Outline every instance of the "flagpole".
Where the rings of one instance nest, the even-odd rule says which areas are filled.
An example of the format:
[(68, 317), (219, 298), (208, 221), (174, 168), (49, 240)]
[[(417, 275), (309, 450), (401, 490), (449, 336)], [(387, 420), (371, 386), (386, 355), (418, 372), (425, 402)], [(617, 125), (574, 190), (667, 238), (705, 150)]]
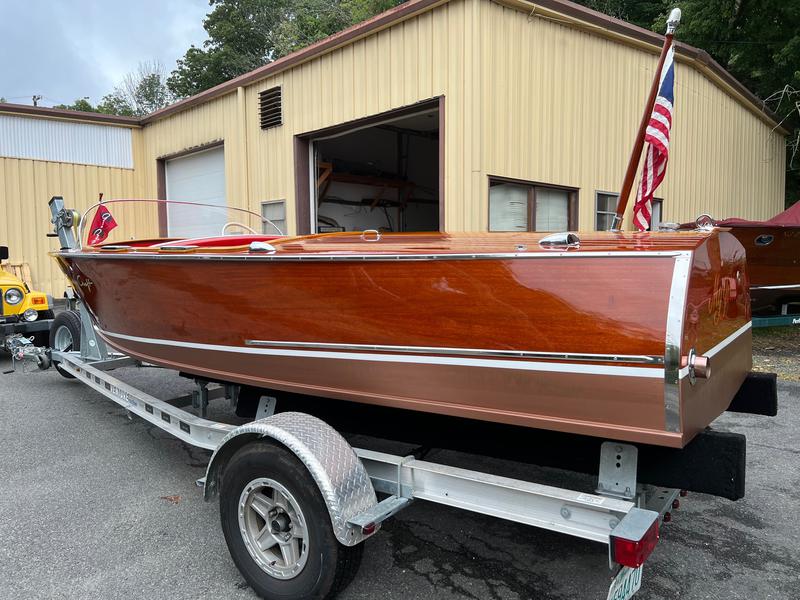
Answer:
[(644, 144), (646, 131), (654, 106), (658, 91), (662, 69), (669, 49), (672, 43), (675, 31), (680, 23), (681, 15), (680, 9), (674, 7), (668, 16), (666, 33), (664, 42), (646, 106), (629, 160), (618, 202), (610, 230), (614, 232), (620, 232), (624, 215), (635, 178)]

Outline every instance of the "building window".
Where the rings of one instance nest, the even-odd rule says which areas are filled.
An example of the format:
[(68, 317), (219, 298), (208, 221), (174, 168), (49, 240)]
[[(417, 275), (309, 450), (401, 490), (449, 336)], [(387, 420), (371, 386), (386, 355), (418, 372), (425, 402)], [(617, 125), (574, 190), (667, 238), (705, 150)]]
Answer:
[(652, 202), (651, 221), (651, 225), (650, 230), (656, 231), (659, 227), (662, 222), (662, 211), (663, 199), (657, 198), (653, 198)]
[(508, 179), (498, 178), (489, 178), (489, 230), (497, 232), (504, 231), (565, 231), (577, 228), (577, 190)]
[(618, 194), (602, 192), (596, 192), (595, 220), (595, 229), (598, 231), (606, 231), (610, 230), (616, 211), (618, 200)]
[[(266, 201), (261, 203), (261, 215), (264, 220), (262, 223), (262, 233), (269, 235), (279, 235), (275, 228), (279, 228), (282, 235), (287, 233), (286, 225), (285, 200), (275, 200), (273, 201)], [(270, 225), (270, 220), (275, 226)]]
[[(616, 211), (619, 195), (615, 193), (596, 192), (595, 227), (596, 231), (606, 231), (610, 230)], [(652, 204), (651, 225), (650, 230), (657, 230), (662, 220), (662, 205), (663, 199), (653, 197)]]

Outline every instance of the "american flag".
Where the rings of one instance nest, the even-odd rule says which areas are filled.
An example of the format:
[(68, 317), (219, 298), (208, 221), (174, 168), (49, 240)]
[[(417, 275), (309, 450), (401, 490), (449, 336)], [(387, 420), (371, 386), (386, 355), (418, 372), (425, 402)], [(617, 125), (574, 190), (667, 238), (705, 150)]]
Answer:
[(670, 132), (673, 118), (674, 96), (674, 47), (670, 46), (665, 59), (660, 77), (659, 90), (646, 131), (645, 140), (648, 144), (641, 181), (638, 190), (633, 215), (634, 224), (639, 231), (646, 231), (651, 226), (652, 206), (652, 201), (655, 190), (661, 183), (664, 178), (669, 155)]

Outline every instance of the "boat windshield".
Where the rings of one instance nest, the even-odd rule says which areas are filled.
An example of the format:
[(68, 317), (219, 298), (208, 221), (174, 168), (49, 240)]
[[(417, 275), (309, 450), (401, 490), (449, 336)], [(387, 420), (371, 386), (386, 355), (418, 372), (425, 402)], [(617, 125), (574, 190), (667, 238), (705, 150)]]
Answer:
[(211, 203), (149, 199), (110, 199), (90, 206), (82, 215), (80, 229), (80, 242), (87, 246), (110, 244), (126, 245), (135, 240), (161, 241), (231, 236), (281, 236), (286, 234), (278, 224), (254, 212), (245, 209)]

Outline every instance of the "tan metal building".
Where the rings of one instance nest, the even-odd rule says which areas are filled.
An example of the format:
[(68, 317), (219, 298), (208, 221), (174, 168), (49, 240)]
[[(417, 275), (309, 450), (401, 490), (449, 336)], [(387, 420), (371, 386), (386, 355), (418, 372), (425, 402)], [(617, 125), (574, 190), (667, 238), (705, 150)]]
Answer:
[[(138, 120), (0, 104), (0, 240), (11, 247), (12, 261), (30, 262), (34, 286), (59, 295), (65, 283), (45, 253), (55, 244), (44, 237), (49, 223), (45, 201), (53, 194), (63, 195), (71, 206), (88, 207), (102, 191), (106, 198), (135, 197), (183, 199), (248, 208), (277, 221), (288, 233), (384, 228), (394, 230), (549, 230), (605, 228), (619, 186), (663, 40), (659, 35), (562, 0), (414, 0), (259, 69)], [(657, 194), (663, 200), (653, 217), (665, 221), (687, 221), (704, 212), (721, 217), (768, 218), (784, 209), (785, 135), (756, 98), (701, 50), (676, 44), (676, 112), (667, 178)], [(181, 230), (175, 214), (161, 214), (158, 221), (128, 210), (116, 214), (127, 236), (202, 234), (200, 225)], [(218, 223), (210, 223), (206, 233), (217, 233)]]

